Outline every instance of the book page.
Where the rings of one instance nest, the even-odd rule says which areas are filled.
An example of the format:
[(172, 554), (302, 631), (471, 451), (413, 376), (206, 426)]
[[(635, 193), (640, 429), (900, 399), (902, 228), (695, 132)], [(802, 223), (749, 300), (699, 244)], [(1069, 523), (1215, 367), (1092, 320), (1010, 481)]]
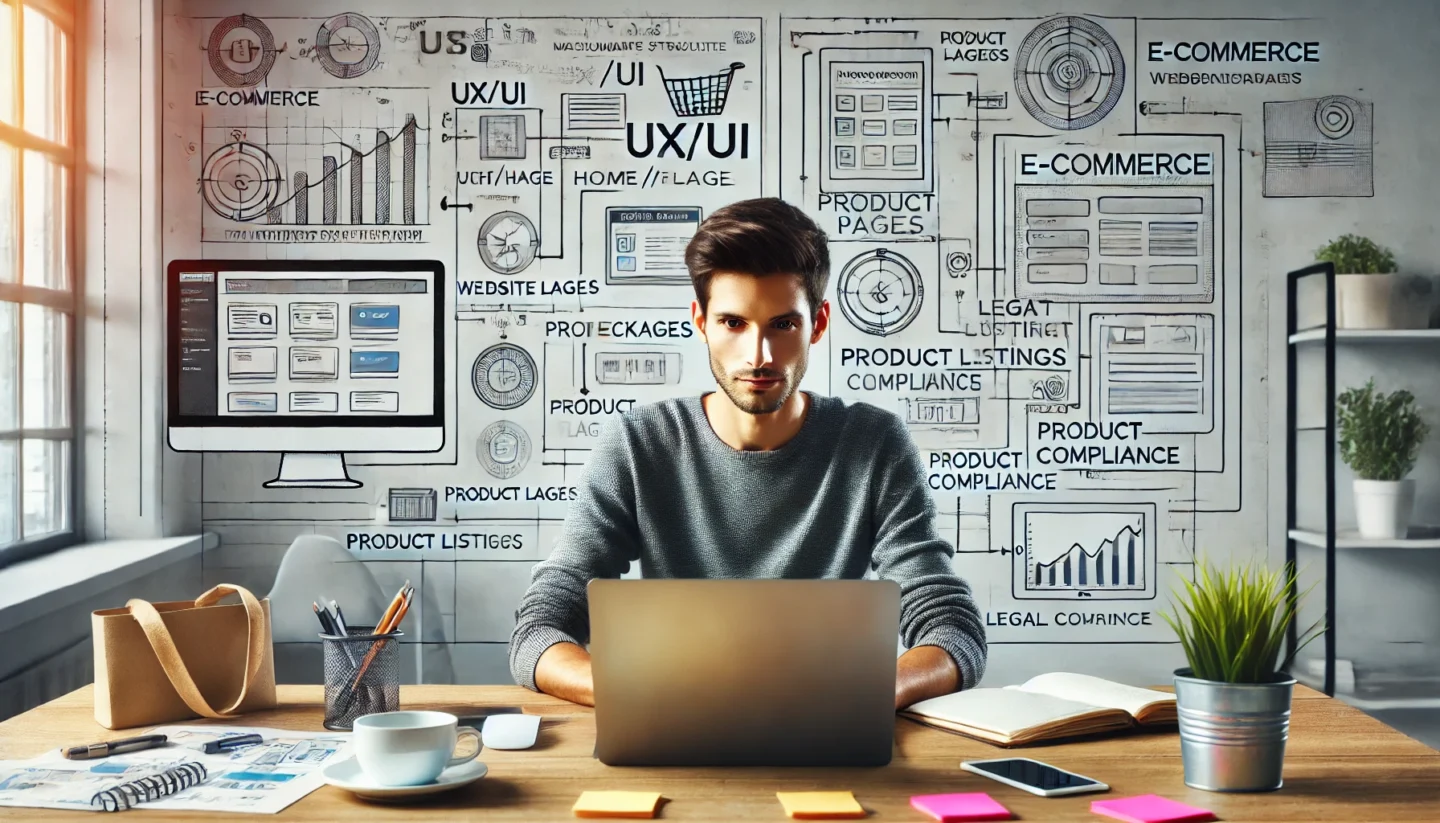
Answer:
[(997, 733), (1009, 738), (1029, 729), (1046, 726), (1095, 711), (1101, 707), (1047, 694), (1008, 688), (977, 688), (920, 701), (904, 711)]
[(1107, 707), (1120, 709), (1136, 716), (1148, 706), (1155, 703), (1172, 702), (1175, 696), (1165, 692), (1126, 685), (1094, 676), (1063, 672), (1053, 672), (1035, 676), (1020, 686), (1012, 687), (1026, 692), (1042, 694)]

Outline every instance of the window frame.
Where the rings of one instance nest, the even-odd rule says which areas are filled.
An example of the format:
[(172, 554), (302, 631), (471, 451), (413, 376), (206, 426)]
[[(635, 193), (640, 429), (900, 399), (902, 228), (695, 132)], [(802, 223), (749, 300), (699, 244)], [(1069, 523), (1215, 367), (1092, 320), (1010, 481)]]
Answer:
[[(80, 239), (79, 175), (81, 106), (79, 3), (74, 0), (0, 0), (0, 14), (10, 16), (11, 43), (9, 73), (12, 111), (4, 113), (10, 122), (0, 121), (0, 145), (14, 157), (13, 191), (0, 193), (0, 203), (13, 196), (13, 206), (6, 218), (13, 219), (13, 281), (0, 281), (0, 303), (15, 304), (15, 361), (5, 366), (15, 371), (16, 428), (0, 430), (0, 442), (14, 442), (16, 479), (13, 502), (19, 540), (0, 543), (0, 568), (77, 543), (83, 537), (81, 405), (82, 341)], [(63, 254), (64, 288), (25, 283), (25, 157), (29, 151), (65, 168), (64, 183), (58, 190), (64, 228), (59, 244)], [(26, 428), (24, 416), (25, 306), (41, 306), (68, 316), (62, 341), (65, 351), (59, 388), (63, 391), (66, 426)], [(62, 67), (64, 81), (56, 108), (59, 143), (25, 130), (25, 49), (24, 19), (27, 8), (44, 16), (66, 38)], [(62, 465), (66, 476), (59, 502), (64, 518), (61, 529), (28, 538), (24, 531), (24, 444), (35, 440), (66, 444)]]

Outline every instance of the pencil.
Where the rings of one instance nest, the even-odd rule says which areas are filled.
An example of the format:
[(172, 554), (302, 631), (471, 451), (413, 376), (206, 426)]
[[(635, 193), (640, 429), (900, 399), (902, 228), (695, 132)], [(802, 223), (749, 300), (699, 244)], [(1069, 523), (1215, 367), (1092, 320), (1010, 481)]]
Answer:
[[(386, 611), (380, 625), (376, 627), (375, 634), (380, 635), (389, 634), (396, 629), (407, 611), (415, 590), (407, 580), (405, 586), (396, 594), (396, 599)], [(381, 645), (388, 640), (379, 640), (371, 645), (359, 667), (350, 691), (352, 698)]]

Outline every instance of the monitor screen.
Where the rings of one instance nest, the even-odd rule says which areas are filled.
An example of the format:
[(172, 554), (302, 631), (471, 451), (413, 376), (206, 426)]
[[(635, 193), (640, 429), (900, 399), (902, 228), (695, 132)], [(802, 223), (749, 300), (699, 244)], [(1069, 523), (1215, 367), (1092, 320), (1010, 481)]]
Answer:
[(442, 264), (431, 261), (207, 261), (175, 261), (169, 266), (170, 426), (397, 426), (442, 425)]

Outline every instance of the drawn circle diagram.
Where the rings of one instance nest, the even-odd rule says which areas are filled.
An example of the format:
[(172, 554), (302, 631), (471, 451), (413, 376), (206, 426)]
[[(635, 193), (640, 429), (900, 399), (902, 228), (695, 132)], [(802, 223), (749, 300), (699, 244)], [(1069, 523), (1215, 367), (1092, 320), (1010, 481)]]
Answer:
[(224, 18), (212, 29), (206, 48), (209, 65), (218, 78), (228, 86), (243, 87), (256, 85), (265, 80), (277, 57), (274, 39), (270, 29), (260, 20), (245, 13)]
[(1320, 100), (1317, 104), (1314, 118), (1317, 129), (1330, 140), (1340, 139), (1351, 133), (1356, 119), (1356, 110), (1360, 107), (1356, 100), (1343, 96), (1329, 96)]
[(525, 430), (513, 422), (501, 420), (491, 424), (479, 436), (477, 444), (477, 458), (488, 473), (498, 479), (509, 479), (524, 469), (530, 456), (531, 442)]
[(949, 254), (946, 259), (946, 264), (947, 270), (952, 278), (957, 277), (969, 271), (971, 267), (972, 263), (971, 255), (967, 252), (961, 251), (956, 251)]
[(477, 240), (479, 253), (485, 265), (493, 271), (503, 274), (514, 274), (528, 267), (538, 252), (538, 235), (532, 222), (522, 214), (512, 211), (503, 211), (492, 215), (481, 225)]
[(1067, 395), (1065, 378), (1060, 375), (1049, 375), (1034, 382), (1032, 386), (1032, 399), (1055, 401), (1063, 401)]
[(362, 76), (374, 68), (380, 56), (380, 32), (371, 20), (362, 15), (354, 13), (343, 13), (327, 20), (320, 26), (316, 36), (315, 53), (320, 64), (330, 74), (341, 79), (350, 79)]
[(836, 288), (842, 313), (853, 326), (866, 333), (882, 336), (896, 333), (907, 327), (919, 313), (923, 295), (923, 288), (919, 272), (909, 260), (891, 251), (879, 249), (861, 255), (851, 260), (842, 271)]
[(500, 410), (509, 410), (521, 406), (531, 398), (537, 385), (537, 370), (533, 358), (523, 349), (510, 343), (500, 343), (487, 348), (477, 358), (472, 369), (472, 387), (479, 398), (490, 407)]
[(283, 188), (283, 175), (278, 165), (271, 155), (258, 145), (243, 141), (236, 141), (222, 146), (211, 153), (206, 162), (201, 179), (202, 196), (209, 207), (222, 217), (238, 221), (249, 221), (266, 214), (280, 196)]
[(1029, 113), (1040, 122), (1057, 129), (1072, 130), (1087, 128), (1103, 119), (1117, 104), (1124, 89), (1125, 71), (1123, 56), (1113, 37), (1090, 19), (1066, 16), (1047, 20), (1028, 33), (1018, 49), (1014, 73), (1018, 97)]

